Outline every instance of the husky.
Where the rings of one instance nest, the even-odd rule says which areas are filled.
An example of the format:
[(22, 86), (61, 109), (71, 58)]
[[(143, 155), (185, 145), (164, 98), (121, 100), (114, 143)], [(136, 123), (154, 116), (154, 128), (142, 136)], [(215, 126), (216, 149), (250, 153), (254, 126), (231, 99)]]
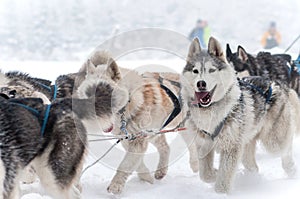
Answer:
[[(255, 149), (256, 141), (260, 140), (266, 149), (270, 152), (281, 155), (282, 166), (286, 173), (290, 175), (294, 174), (296, 169), (292, 155), (292, 144), (294, 132), (294, 125), (296, 116), (292, 110), (292, 101), (297, 100), (297, 96), (293, 90), (291, 93), (286, 85), (280, 82), (272, 81), (262, 77), (252, 77), (242, 80), (238, 80), (233, 66), (228, 63), (219, 42), (215, 38), (211, 37), (209, 42), (207, 51), (201, 49), (198, 39), (194, 39), (191, 44), (188, 53), (186, 66), (183, 69), (181, 81), (182, 88), (181, 93), (183, 101), (183, 108), (188, 110), (186, 125), (189, 135), (194, 138), (199, 160), (199, 174), (201, 179), (206, 182), (215, 182), (215, 191), (219, 193), (227, 193), (231, 191), (232, 185), (238, 164), (241, 160), (246, 169), (252, 171), (257, 171), (258, 169), (255, 159)], [(219, 168), (215, 169), (213, 165), (215, 151), (220, 153), (220, 161)]]
[[(12, 71), (5, 73), (0, 73), (1, 79), (2, 80), (0, 83), (1, 84), (0, 91), (1, 95), (5, 95), (9, 98), (24, 98), (28, 97), (35, 98), (41, 98), (45, 104), (51, 104), (52, 99), (53, 101), (54, 92), (56, 92), (56, 97), (61, 98), (72, 97), (74, 89), (74, 85), (76, 74), (60, 75), (56, 80), (54, 85), (51, 84), (53, 83), (49, 80), (33, 77), (26, 73), (18, 71)], [(23, 170), (25, 170), (21, 175), (20, 179), (23, 183), (28, 184), (35, 182), (37, 180), (37, 176), (35, 174), (34, 168), (30, 165)], [(55, 88), (59, 88), (57, 92)]]
[[(111, 120), (112, 114), (112, 109), (120, 109), (127, 103), (123, 103), (123, 99), (127, 102), (125, 91), (115, 88), (116, 93), (113, 97), (111, 94), (112, 86), (103, 83), (90, 86), (89, 91), (93, 90), (94, 97), (86, 99), (58, 98), (52, 101), (49, 113), (48, 119), (46, 119), (47, 106), (41, 98), (11, 98), (4, 93), (1, 93), (0, 100), (0, 122), (1, 120), (0, 131), (1, 160), (0, 162), (1, 198), (19, 198), (18, 180), (24, 169), (28, 164), (32, 165), (42, 184), (47, 191), (56, 198), (80, 198), (80, 191), (79, 179), (84, 161), (87, 144), (87, 134), (84, 126), (82, 120), (88, 119), (96, 117), (97, 120), (105, 122)], [(10, 86), (6, 85), (7, 92), (11, 94)], [(13, 85), (11, 89), (16, 88)]]
[(237, 72), (239, 73), (247, 71), (250, 76), (263, 76), (271, 79), (272, 80), (280, 81), (296, 91), (300, 97), (300, 76), (297, 70), (295, 63), (293, 63), (290, 55), (286, 54), (276, 54), (272, 55), (271, 53), (267, 52), (260, 52), (255, 56), (248, 53), (246, 51), (242, 46), (238, 46), (236, 53), (232, 53), (230, 46), (227, 43), (226, 50), (226, 57), (228, 62), (232, 64)]
[[(105, 82), (112, 85), (123, 88), (127, 91), (129, 98), (126, 105), (120, 110), (115, 111), (115, 118), (111, 123), (111, 127), (105, 131), (110, 132), (115, 135), (125, 135), (126, 133), (136, 135), (135, 139), (125, 140), (121, 142), (127, 152), (119, 166), (116, 173), (107, 189), (109, 193), (119, 194), (123, 191), (126, 181), (133, 171), (137, 171), (139, 178), (152, 184), (154, 180), (149, 170), (144, 163), (143, 157), (150, 142), (157, 148), (159, 155), (159, 163), (154, 175), (155, 179), (161, 179), (167, 174), (170, 150), (164, 134), (147, 136), (147, 130), (157, 132), (161, 129), (164, 123), (174, 109), (174, 104), (168, 93), (174, 93), (178, 92), (178, 88), (162, 77), (160, 79), (161, 82), (168, 84), (169, 91), (163, 88), (161, 83), (151, 75), (147, 74), (143, 76), (132, 70), (119, 68), (116, 62), (110, 57), (106, 57), (106, 59), (99, 55), (99, 52), (95, 52), (91, 59), (84, 66), (86, 71), (88, 71), (88, 76), (80, 79), (85, 79), (79, 86), (78, 91), (80, 98), (90, 97), (87, 93), (86, 87), (97, 82)], [(167, 128), (177, 127), (181, 120), (181, 112), (177, 117), (168, 124)], [(120, 121), (127, 122), (124, 130), (120, 130), (121, 125)]]

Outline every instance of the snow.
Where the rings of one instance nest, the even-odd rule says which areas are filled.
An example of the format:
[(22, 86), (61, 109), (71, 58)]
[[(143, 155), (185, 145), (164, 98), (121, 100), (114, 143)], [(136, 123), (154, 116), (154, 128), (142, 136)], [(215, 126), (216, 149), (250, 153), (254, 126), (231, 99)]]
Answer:
[[(248, 173), (240, 166), (237, 172), (232, 193), (228, 194), (218, 194), (214, 192), (213, 184), (206, 184), (200, 180), (198, 174), (193, 173), (189, 167), (188, 154), (186, 147), (178, 133), (170, 133), (166, 135), (171, 148), (171, 155), (169, 169), (167, 176), (163, 179), (159, 181), (155, 180), (154, 184), (150, 184), (140, 181), (135, 173), (131, 176), (126, 184), (124, 191), (120, 196), (114, 196), (106, 192), (106, 189), (110, 182), (120, 161), (124, 155), (124, 151), (121, 146), (115, 148), (102, 160), (83, 175), (81, 179), (83, 189), (82, 198), (93, 199), (111, 199), (115, 198), (130, 199), (153, 199), (157, 198), (164, 199), (180, 199), (185, 198), (194, 199), (198, 198), (213, 199), (222, 199), (226, 198), (239, 199), (266, 199), (270, 198), (275, 199), (280, 199), (284, 198), (293, 199), (299, 198), (300, 192), (300, 175), (298, 174), (293, 178), (288, 178), (285, 174), (281, 167), (280, 158), (267, 153), (259, 145), (257, 153), (257, 159), (260, 170), (258, 174)], [(71, 72), (77, 72), (81, 65), (81, 62), (38, 62), (34, 61), (26, 62), (2, 62), (0, 64), (0, 68), (5, 71), (12, 70), (21, 70), (35, 76), (46, 78), (53, 80), (59, 75)], [(179, 59), (167, 60), (118, 61), (118, 64), (124, 67), (139, 69), (142, 71), (149, 70), (174, 71), (180, 72), (184, 65), (184, 61)], [(22, 199), (52, 199), (37, 181), (35, 183), (27, 185), (21, 184)], [(111, 146), (113, 142), (106, 141), (90, 143), (90, 148), (85, 167), (91, 164), (107, 150)], [(145, 156), (146, 164), (153, 172), (157, 163), (157, 154), (152, 146), (147, 152)], [(300, 138), (294, 140), (294, 157), (299, 171), (300, 169)], [(154, 65), (159, 64), (165, 66), (165, 68), (158, 67), (144, 68), (149, 64)], [(91, 128), (89, 124), (89, 133), (98, 133), (96, 127)], [(218, 157), (214, 163), (218, 165)]]
[[(241, 45), (249, 52), (253, 52), (260, 48), (260, 38), (269, 26), (270, 21), (276, 21), (278, 29), (282, 35), (282, 43), (280, 48), (286, 49), (299, 34), (300, 26), (300, 0), (253, 0), (249, 1), (227, 0), (184, 0), (168, 0), (164, 1), (158, 0), (145, 1), (133, 0), (112, 0), (108, 1), (90, 0), (81, 1), (75, 0), (46, 0), (42, 1), (32, 0), (1, 0), (0, 7), (0, 60), (45, 60), (49, 61), (54, 60), (64, 61), (69, 60), (79, 61), (85, 53), (90, 51), (115, 34), (147, 27), (157, 27), (175, 31), (187, 36), (195, 25), (195, 21), (199, 18), (207, 20), (211, 28), (211, 33), (220, 40), (235, 46)], [(299, 53), (299, 40), (289, 52)]]
[[(157, 0), (146, 1), (130, 0), (113, 0), (109, 1), (87, 0), (83, 1), (73, 0), (46, 0), (42, 1), (32, 0), (0, 0), (0, 70), (5, 71), (16, 70), (27, 72), (33, 76), (44, 78), (54, 81), (58, 75), (74, 72), (78, 71), (82, 63), (94, 48), (118, 34), (138, 29), (155, 27), (171, 30), (183, 36), (187, 36), (198, 18), (207, 20), (212, 31), (212, 35), (218, 38), (224, 47), (229, 42), (233, 51), (241, 44), (248, 53), (255, 53), (261, 50), (260, 37), (266, 29), (271, 21), (276, 21), (278, 28), (282, 35), (282, 43), (277, 49), (272, 49), (272, 53), (282, 53), (299, 34), (300, 0), (255, 0), (249, 1), (225, 0), (184, 0), (165, 1)], [(153, 185), (140, 181), (134, 173), (127, 182), (123, 195), (118, 197), (107, 194), (106, 189), (115, 172), (115, 169), (124, 155), (124, 151), (120, 145), (106, 156), (103, 161), (90, 169), (82, 176), (83, 191), (82, 198), (102, 198), (147, 199), (160, 198), (164, 199), (201, 198), (215, 199), (224, 198), (244, 199), (249, 198), (299, 198), (300, 192), (300, 180), (299, 175), (292, 179), (287, 178), (282, 170), (279, 158), (268, 154), (260, 147), (257, 153), (257, 157), (260, 169), (259, 174), (253, 174), (245, 173), (242, 167), (238, 170), (233, 192), (228, 195), (216, 194), (213, 189), (213, 184), (202, 183), (197, 174), (193, 174), (189, 166), (187, 148), (177, 133), (167, 135), (172, 149), (169, 171), (166, 177), (160, 181), (156, 181)], [(148, 52), (134, 53), (130, 60), (121, 57), (118, 61), (118, 65), (141, 71), (162, 71), (181, 72), (184, 63), (183, 59), (160, 52), (156, 53)], [(51, 199), (38, 182), (30, 185), (22, 185), (21, 189), (23, 194), (22, 199)], [(112, 142), (90, 143), (90, 151), (85, 166), (90, 164), (110, 147)], [(150, 146), (145, 159), (146, 164), (153, 171), (157, 163), (157, 155), (154, 148)], [(300, 142), (299, 137), (295, 142), (294, 156), (300, 170)], [(133, 36), (127, 43), (148, 41), (152, 39), (141, 35)], [(294, 60), (299, 55), (300, 39), (290, 50)], [(184, 52), (186, 46), (182, 47), (171, 37), (160, 39), (165, 43), (177, 44)], [(96, 128), (90, 128), (90, 132), (98, 133)], [(140, 61), (141, 57), (149, 59)]]

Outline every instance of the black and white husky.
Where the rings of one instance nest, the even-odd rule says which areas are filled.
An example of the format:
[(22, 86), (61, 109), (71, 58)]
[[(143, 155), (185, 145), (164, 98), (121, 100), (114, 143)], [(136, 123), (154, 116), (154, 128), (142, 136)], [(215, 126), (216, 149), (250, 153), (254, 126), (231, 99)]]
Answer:
[[(0, 97), (0, 150), (1, 154), (0, 169), (0, 198), (10, 199), (15, 198), (19, 198), (19, 178), (26, 166), (31, 164), (39, 177), (42, 184), (47, 191), (56, 198), (80, 198), (80, 194), (78, 181), (83, 165), (87, 142), (87, 137), (86, 130), (82, 122), (83, 119), (88, 119), (96, 117), (100, 120), (108, 120), (112, 115), (112, 108), (120, 109), (124, 106), (122, 90), (118, 91), (114, 97), (107, 90), (113, 89), (110, 85), (102, 83), (89, 88), (90, 91), (94, 93), (93, 98), (84, 99), (68, 98), (58, 98), (53, 100), (50, 106), (45, 104), (41, 98), (18, 98), (12, 99), (3, 92)], [(6, 85), (5, 89), (7, 93), (16, 94), (17, 90), (8, 90), (16, 88)]]

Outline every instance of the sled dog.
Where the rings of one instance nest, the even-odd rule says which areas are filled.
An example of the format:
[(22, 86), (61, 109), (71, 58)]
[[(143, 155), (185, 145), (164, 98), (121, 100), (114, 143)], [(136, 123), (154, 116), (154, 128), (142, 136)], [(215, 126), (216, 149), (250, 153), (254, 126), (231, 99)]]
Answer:
[[(42, 98), (13, 98), (5, 93), (1, 93), (0, 98), (0, 149), (1, 155), (0, 166), (1, 198), (7, 199), (14, 198), (19, 198), (19, 180), (24, 168), (30, 164), (34, 169), (45, 189), (56, 198), (80, 198), (80, 186), (78, 182), (81, 173), (87, 146), (87, 135), (82, 120), (97, 117), (98, 120), (104, 123), (111, 120), (112, 114), (112, 109), (119, 109), (125, 105), (128, 100), (126, 98), (127, 93), (122, 90), (118, 90), (114, 96), (111, 95), (112, 87), (107, 84), (103, 83), (91, 86), (87, 89), (93, 91), (94, 97), (86, 99), (58, 98), (54, 99), (50, 105), (44, 105)], [(18, 90), (15, 90), (15, 86), (11, 87), (7, 84), (4, 90), (11, 94), (18, 95)]]
[[(290, 175), (295, 174), (295, 165), (292, 156), (292, 143), (294, 132), (295, 115), (292, 110), (292, 101), (298, 99), (294, 91), (290, 92), (289, 88), (285, 84), (276, 81), (272, 81), (262, 77), (250, 77), (240, 80), (237, 79), (235, 72), (234, 67), (227, 62), (225, 55), (219, 43), (215, 38), (211, 37), (209, 42), (207, 51), (201, 49), (198, 39), (192, 40), (187, 57), (187, 63), (183, 70), (181, 81), (182, 88), (181, 93), (184, 109), (188, 110), (186, 126), (189, 134), (194, 139), (198, 154), (199, 162), (199, 174), (201, 179), (206, 182), (215, 182), (215, 191), (221, 193), (227, 193), (231, 190), (236, 171), (240, 159), (247, 170), (253, 171), (257, 171), (258, 169), (255, 159), (255, 145), (257, 140), (261, 141), (266, 149), (270, 152), (279, 154), (281, 156), (282, 166), (286, 173)], [(220, 161), (218, 169), (215, 169), (213, 165), (215, 152), (220, 152)]]
[[(111, 85), (123, 88), (127, 91), (129, 98), (126, 105), (120, 110), (115, 110), (115, 118), (111, 123), (111, 127), (105, 131), (117, 135), (125, 135), (126, 133), (120, 129), (121, 125), (121, 120), (126, 122), (126, 130), (128, 133), (137, 136), (133, 139), (125, 140), (121, 142), (127, 152), (119, 166), (116, 173), (107, 189), (111, 193), (117, 194), (121, 193), (129, 176), (135, 171), (137, 171), (139, 178), (148, 182), (153, 183), (153, 178), (149, 170), (144, 163), (143, 157), (150, 142), (157, 148), (159, 155), (159, 163), (154, 175), (155, 179), (162, 179), (167, 173), (170, 150), (164, 134), (148, 136), (146, 130), (152, 130), (154, 133), (159, 131), (170, 114), (174, 109), (174, 105), (173, 100), (168, 93), (178, 93), (179, 89), (175, 86), (162, 75), (159, 82), (153, 75), (157, 78), (157, 74), (146, 74), (143, 76), (132, 70), (119, 68), (116, 62), (108, 56), (106, 56), (106, 62), (103, 62), (104, 59), (100, 52), (96, 52), (83, 67), (82, 71), (88, 71), (88, 76), (79, 79), (86, 79), (79, 85), (78, 92), (80, 98), (91, 97), (86, 92), (87, 85), (91, 85), (97, 82), (105, 82)], [(181, 113), (166, 127), (175, 127), (181, 122)], [(163, 84), (167, 89), (162, 86)], [(177, 80), (179, 79), (177, 75)]]

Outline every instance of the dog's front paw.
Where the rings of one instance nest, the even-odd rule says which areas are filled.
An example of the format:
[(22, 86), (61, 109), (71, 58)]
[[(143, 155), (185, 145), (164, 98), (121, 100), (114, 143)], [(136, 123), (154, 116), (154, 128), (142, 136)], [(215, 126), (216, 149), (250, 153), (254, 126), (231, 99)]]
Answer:
[(157, 169), (155, 173), (155, 179), (160, 180), (164, 177), (166, 176), (168, 169), (168, 167), (164, 167), (164, 168)]
[(118, 183), (114, 183), (112, 182), (107, 189), (108, 192), (114, 194), (121, 194), (123, 190), (124, 186), (124, 184)]
[(215, 185), (215, 189), (216, 193), (229, 193), (230, 189), (230, 187), (229, 183), (219, 182), (217, 181)]
[(201, 173), (200, 177), (201, 179), (202, 180), (207, 183), (212, 183), (216, 181), (217, 171), (217, 169), (213, 169), (209, 171), (203, 171), (205, 172)]

